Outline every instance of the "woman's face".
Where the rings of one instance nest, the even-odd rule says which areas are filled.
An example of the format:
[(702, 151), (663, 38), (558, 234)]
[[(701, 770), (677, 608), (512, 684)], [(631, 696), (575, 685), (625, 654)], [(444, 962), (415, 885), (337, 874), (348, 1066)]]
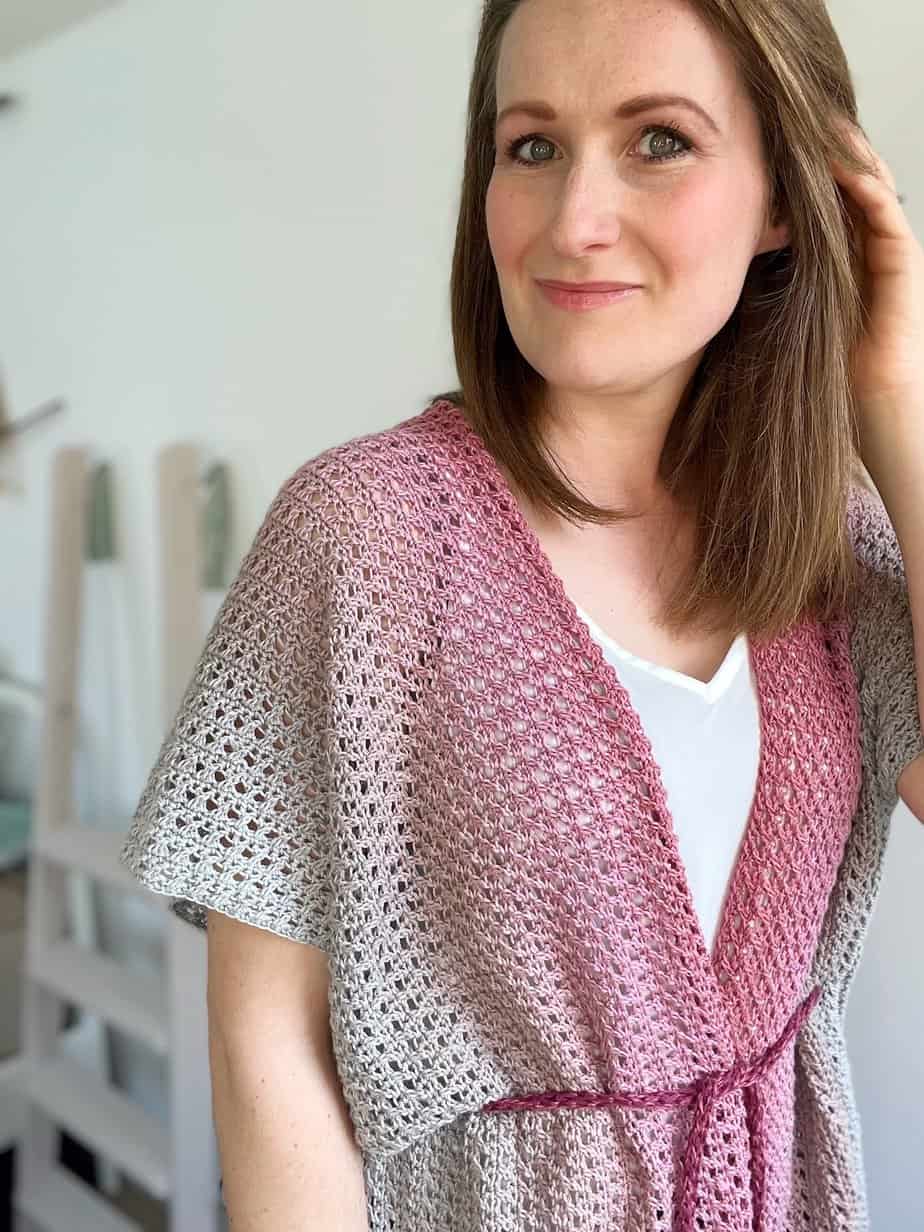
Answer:
[[(694, 372), (705, 347), (734, 313), (752, 257), (790, 242), (786, 226), (767, 226), (768, 185), (757, 115), (745, 96), (731, 55), (687, 4), (675, 0), (523, 0), (504, 32), (497, 78), (496, 160), (486, 199), (488, 233), (506, 316), (514, 340), (529, 363), (555, 388), (605, 396), (637, 392), (665, 382), (678, 397)], [(642, 287), (626, 299), (589, 312), (566, 311), (549, 302), (536, 284), (537, 277), (569, 282), (622, 281)], [(659, 93), (687, 96), (708, 113), (716, 128), (691, 108), (676, 102), (617, 117), (613, 113), (638, 95)], [(502, 111), (525, 101), (548, 104), (557, 118)], [(514, 151), (528, 164), (519, 165), (507, 148), (516, 139), (537, 134)], [(679, 136), (663, 130), (665, 123), (675, 126)]]

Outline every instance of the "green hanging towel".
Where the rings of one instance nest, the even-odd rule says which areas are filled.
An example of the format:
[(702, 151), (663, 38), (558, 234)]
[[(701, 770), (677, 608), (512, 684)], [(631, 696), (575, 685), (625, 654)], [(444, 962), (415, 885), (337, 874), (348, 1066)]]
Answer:
[(31, 815), (31, 804), (27, 801), (0, 799), (0, 871), (16, 867), (25, 861), (28, 855)]
[(230, 496), (227, 464), (215, 463), (208, 470), (205, 477), (206, 492), (203, 513), (203, 586), (208, 589), (224, 589), (225, 583), (230, 527)]
[(115, 558), (113, 519), (111, 467), (109, 463), (100, 463), (95, 467), (91, 477), (87, 526), (86, 556), (89, 561), (111, 560)]

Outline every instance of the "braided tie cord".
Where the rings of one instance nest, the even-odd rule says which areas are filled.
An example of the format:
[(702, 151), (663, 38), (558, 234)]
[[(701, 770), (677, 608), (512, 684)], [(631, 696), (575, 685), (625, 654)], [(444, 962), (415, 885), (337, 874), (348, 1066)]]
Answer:
[(693, 1105), (693, 1119), (684, 1152), (679, 1200), (674, 1223), (674, 1232), (694, 1232), (695, 1210), (710, 1118), (715, 1104), (732, 1091), (743, 1089), (751, 1158), (750, 1179), (752, 1198), (754, 1232), (762, 1232), (765, 1203), (766, 1165), (763, 1106), (759, 1084), (762, 1077), (779, 1058), (807, 1020), (821, 994), (821, 987), (816, 987), (795, 1010), (778, 1039), (772, 1043), (753, 1061), (738, 1060), (728, 1070), (708, 1072), (692, 1083), (673, 1090), (640, 1093), (579, 1091), (551, 1091), (496, 1100), (484, 1105), (480, 1111), (487, 1113), (510, 1111), (619, 1106), (637, 1109), (659, 1109)]

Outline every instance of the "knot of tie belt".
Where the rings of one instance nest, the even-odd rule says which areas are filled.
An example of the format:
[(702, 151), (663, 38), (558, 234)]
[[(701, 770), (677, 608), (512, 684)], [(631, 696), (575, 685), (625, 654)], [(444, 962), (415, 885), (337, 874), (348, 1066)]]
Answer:
[(780, 1057), (810, 1015), (821, 994), (821, 987), (816, 987), (795, 1010), (779, 1037), (756, 1058), (749, 1061), (739, 1059), (727, 1070), (706, 1073), (694, 1082), (672, 1090), (641, 1093), (578, 1091), (551, 1091), (496, 1100), (484, 1105), (480, 1111), (487, 1113), (528, 1110), (546, 1111), (561, 1108), (598, 1108), (617, 1106), (639, 1109), (660, 1109), (692, 1105), (693, 1117), (684, 1152), (678, 1204), (673, 1225), (674, 1232), (694, 1232), (694, 1218), (705, 1147), (712, 1110), (716, 1102), (732, 1091), (742, 1089), (745, 1106), (751, 1158), (750, 1177), (754, 1231), (761, 1232), (765, 1213), (766, 1167), (764, 1108), (758, 1084), (765, 1073)]

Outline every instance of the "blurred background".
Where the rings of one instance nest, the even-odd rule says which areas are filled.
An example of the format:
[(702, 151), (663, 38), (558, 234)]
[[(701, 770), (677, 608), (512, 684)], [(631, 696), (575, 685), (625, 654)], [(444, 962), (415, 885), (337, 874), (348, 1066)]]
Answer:
[[(54, 1113), (60, 1117), (58, 1190), (45, 1232), (83, 1230), (63, 1170), (105, 1195), (110, 1214), (88, 1225), (104, 1231), (208, 1228), (209, 1212), (178, 1223), (169, 1203), (184, 1166), (203, 1175), (195, 1209), (205, 1212), (216, 1185), (203, 1123), (209, 1094), (198, 1008), (189, 1001), (185, 1042), (171, 1054), (179, 995), (198, 988), (203, 938), (111, 875), (111, 845), (125, 829), (162, 738), (171, 698), (277, 488), (298, 464), (338, 442), (397, 423), (456, 381), (449, 328), (448, 286), (461, 171), (468, 76), (481, 7), (478, 1), (309, 4), (280, 0), (4, 0), (0, 12), (0, 627), (0, 1229), (10, 1226), (9, 1193), (23, 1126), (40, 1144)], [(896, 811), (880, 901), (849, 1008), (849, 1049), (862, 1116), (873, 1230), (924, 1227), (924, 1053), (924, 832), (900, 803)], [(924, 15), (916, 0), (831, 0), (829, 7), (854, 68), (863, 125), (896, 174), (913, 225), (924, 226), (924, 184), (917, 121)], [(44, 1117), (31, 1119), (14, 1096), (24, 1005), (23, 959), (28, 941), (66, 903), (77, 943), (99, 955), (84, 971), (71, 949), (57, 955), (27, 1016), (37, 1039), (52, 1020), (48, 990), (82, 989), (97, 1012), (67, 1011), (70, 1055), (99, 1085), (83, 1085), (66, 1066), (40, 1080)], [(36, 907), (26, 910), (30, 821), (40, 794), (72, 802), (73, 816), (101, 835), (97, 846), (54, 853)], [(59, 735), (72, 751), (72, 773), (64, 784), (42, 766), (38, 725), (49, 703), (61, 717)], [(194, 524), (201, 549), (195, 559), (164, 560), (165, 518), (178, 542)], [(80, 493), (89, 494), (89, 531), (65, 533)], [(173, 637), (162, 613), (171, 585), (180, 632)], [(172, 1100), (185, 1100), (181, 1127)]]

